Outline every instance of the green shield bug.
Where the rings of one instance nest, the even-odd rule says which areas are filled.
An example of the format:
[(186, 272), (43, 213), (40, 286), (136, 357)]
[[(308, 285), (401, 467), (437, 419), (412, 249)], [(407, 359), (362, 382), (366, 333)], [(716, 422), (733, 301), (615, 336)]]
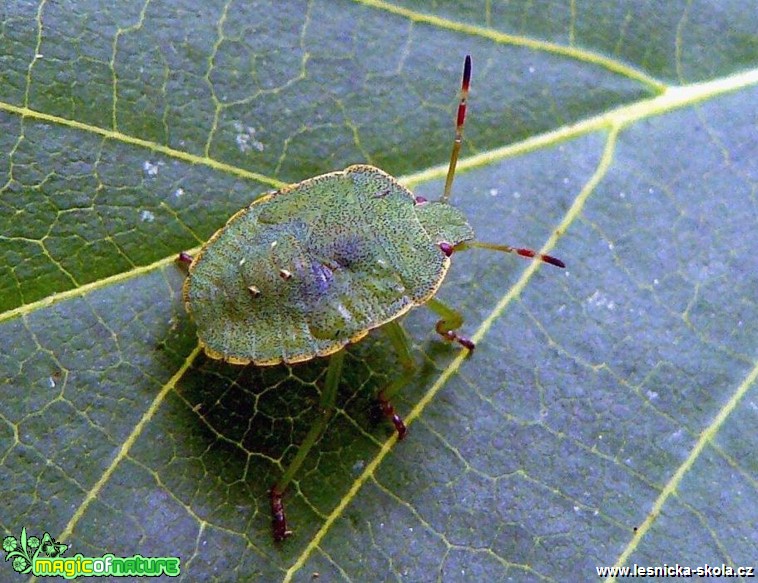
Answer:
[(465, 216), (448, 203), (462, 140), (472, 61), (466, 56), (453, 147), (443, 195), (437, 202), (417, 197), (384, 171), (364, 164), (308, 179), (260, 198), (231, 217), (225, 226), (215, 233), (194, 258), (182, 253), (180, 259), (190, 264), (183, 291), (185, 305), (196, 324), (200, 342), (209, 356), (232, 363), (265, 366), (306, 361), (318, 357), (331, 356), (319, 405), (325, 414), (311, 427), (291, 464), (270, 491), (274, 539), (280, 541), (290, 535), (282, 502), (283, 493), (331, 417), (346, 345), (359, 341), (372, 329), (380, 327), (387, 332), (405, 371), (377, 395), (382, 413), (392, 421), (401, 440), (407, 429), (390, 400), (411, 379), (415, 365), (409, 341), (398, 319), (410, 310), (424, 303), (441, 317), (435, 329), (443, 337), (473, 351), (474, 343), (456, 331), (464, 323), (461, 315), (434, 297), (446, 274), (454, 252), (476, 247), (518, 254), (564, 268), (562, 261), (529, 249), (473, 241), (474, 233)]

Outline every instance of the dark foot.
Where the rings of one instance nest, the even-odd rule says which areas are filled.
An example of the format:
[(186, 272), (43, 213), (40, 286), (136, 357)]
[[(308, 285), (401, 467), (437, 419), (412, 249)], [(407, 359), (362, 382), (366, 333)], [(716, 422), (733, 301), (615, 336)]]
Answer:
[(193, 260), (192, 256), (185, 252), (180, 252), (179, 256), (178, 257), (178, 261), (182, 262), (183, 263), (191, 264)]
[(288, 530), (282, 501), (283, 493), (278, 491), (274, 486), (270, 491), (272, 517), (273, 537), (276, 542), (280, 542), (284, 540), (292, 534), (292, 531)]
[(475, 343), (468, 338), (458, 334), (453, 330), (444, 330), (444, 321), (439, 321), (436, 326), (437, 333), (447, 340), (456, 342), (467, 349), (472, 352), (476, 347)]
[(402, 418), (396, 413), (393, 406), (390, 401), (384, 398), (380, 395), (378, 398), (378, 407), (381, 413), (381, 415), (391, 420), (398, 434), (398, 440), (403, 440), (407, 433), (407, 429)]

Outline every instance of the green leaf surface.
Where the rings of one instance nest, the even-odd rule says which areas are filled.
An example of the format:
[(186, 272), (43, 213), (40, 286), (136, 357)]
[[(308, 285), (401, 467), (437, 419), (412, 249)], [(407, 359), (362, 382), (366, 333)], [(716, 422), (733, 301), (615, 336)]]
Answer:
[[(261, 2), (257, 3), (11, 2), (0, 6), (0, 480), (5, 490), (0, 519), (3, 536), (49, 532), (75, 555), (179, 556), (184, 580), (330, 581), (575, 581), (597, 579), (596, 566), (753, 565), (758, 554), (758, 328), (758, 182), (758, 52), (754, 8), (749, 2)], [(371, 422), (372, 395), (400, 371), (389, 344), (379, 333), (349, 349), (335, 416), (284, 500), (295, 535), (279, 547), (271, 541), (267, 493), (315, 418), (325, 362), (262, 369), (226, 365), (199, 355), (194, 328), (180, 301), (184, 270), (174, 262), (178, 251), (196, 248), (238, 209), (278, 186), (359, 162), (380, 166), (426, 197), (437, 198), (444, 179), (463, 55), (474, 59), (469, 117), (453, 202), (466, 213), (480, 240), (542, 248), (567, 262), (565, 272), (479, 249), (458, 254), (439, 296), (465, 314), (464, 330), (479, 343), (471, 358), (437, 339), (431, 312), (417, 309), (404, 320), (424, 367), (396, 404), (411, 428), (407, 440), (397, 444), (388, 425)]]

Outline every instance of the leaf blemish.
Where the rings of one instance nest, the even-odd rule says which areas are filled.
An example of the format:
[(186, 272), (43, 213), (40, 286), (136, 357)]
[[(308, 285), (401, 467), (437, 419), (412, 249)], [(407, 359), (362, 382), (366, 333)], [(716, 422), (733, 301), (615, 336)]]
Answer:
[(599, 290), (597, 290), (587, 299), (587, 303), (593, 305), (600, 307), (604, 307), (610, 310), (615, 309), (615, 302), (609, 299), (604, 293)]
[(159, 170), (159, 166), (163, 164), (161, 162), (155, 163), (148, 160), (143, 162), (143, 172), (148, 176), (152, 177), (157, 175)]
[(255, 148), (259, 153), (263, 151), (265, 147), (263, 143), (255, 139), (256, 128), (249, 126), (244, 126), (240, 121), (236, 121), (232, 124), (237, 132), (235, 140), (240, 151), (244, 153), (248, 152)]

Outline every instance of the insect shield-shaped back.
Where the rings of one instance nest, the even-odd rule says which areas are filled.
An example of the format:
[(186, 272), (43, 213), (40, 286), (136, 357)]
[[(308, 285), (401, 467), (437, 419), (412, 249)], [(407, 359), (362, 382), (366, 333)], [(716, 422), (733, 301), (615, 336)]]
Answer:
[(199, 338), (209, 356), (234, 363), (268, 365), (299, 362), (333, 353), (366, 335), (368, 331), (396, 318), (432, 297), (444, 278), (450, 260), (439, 248), (440, 241), (454, 244), (473, 238), (472, 230), (461, 213), (446, 203), (417, 203), (412, 193), (385, 172), (370, 166), (359, 165), (304, 181), (264, 197), (234, 215), (205, 245), (193, 261), (184, 288), (185, 304), (197, 324)]

